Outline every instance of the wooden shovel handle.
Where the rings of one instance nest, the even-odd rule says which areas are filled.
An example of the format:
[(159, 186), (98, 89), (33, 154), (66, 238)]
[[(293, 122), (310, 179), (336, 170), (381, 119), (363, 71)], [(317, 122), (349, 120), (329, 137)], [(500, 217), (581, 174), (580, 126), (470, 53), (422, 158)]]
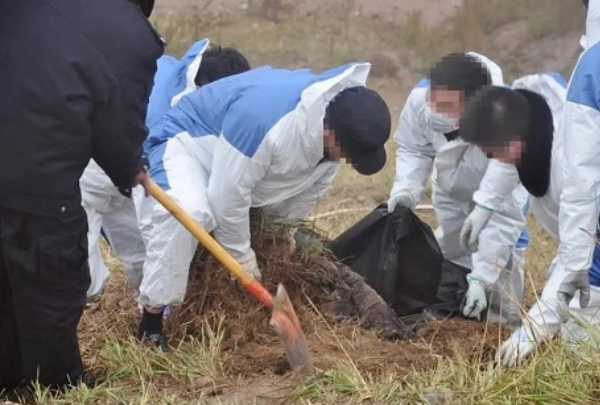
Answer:
[(206, 231), (163, 190), (150, 178), (148, 189), (148, 193), (160, 203), (175, 218), (205, 247), (240, 281), (245, 288), (268, 308), (273, 308), (273, 298), (263, 285), (250, 274)]

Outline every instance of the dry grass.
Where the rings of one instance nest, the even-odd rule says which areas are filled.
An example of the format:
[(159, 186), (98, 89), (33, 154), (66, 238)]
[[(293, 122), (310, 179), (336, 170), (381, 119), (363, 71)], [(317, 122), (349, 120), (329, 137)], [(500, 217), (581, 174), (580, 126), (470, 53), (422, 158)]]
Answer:
[[(318, 309), (314, 284), (307, 281), (306, 267), (283, 256), (277, 237), (274, 245), (263, 246), (260, 259), (266, 269), (271, 269), (269, 289), (277, 281), (284, 280), (299, 308), (319, 372), (308, 379), (292, 375), (278, 375), (283, 353), (266, 325), (267, 313), (227, 280), (227, 276), (212, 263), (197, 264), (191, 283), (188, 303), (170, 318), (168, 329), (174, 336), (175, 352), (168, 354), (154, 353), (139, 346), (133, 338), (139, 312), (125, 284), (119, 264), (108, 255), (113, 273), (108, 295), (88, 309), (81, 326), (82, 347), (87, 365), (106, 380), (97, 389), (78, 388), (57, 399), (38, 388), (22, 402), (44, 404), (330, 404), (594, 404), (599, 402), (600, 353), (595, 344), (584, 344), (575, 351), (560, 342), (552, 342), (521, 368), (505, 372), (489, 363), (492, 353), (508, 332), (481, 323), (458, 321), (433, 323), (412, 342), (381, 342), (372, 333), (347, 325), (331, 325)], [(155, 16), (155, 23), (170, 43), (169, 52), (179, 56), (193, 39), (208, 37), (215, 43), (236, 46), (248, 55), (253, 65), (270, 64), (287, 68), (309, 66), (316, 70), (357, 59), (374, 61), (371, 85), (382, 92), (396, 118), (409, 88), (426, 70), (428, 66), (446, 52), (468, 49), (483, 52), (500, 63), (509, 79), (535, 71), (558, 70), (567, 74), (574, 62), (582, 26), (581, 10), (569, 0), (466, 0), (447, 23), (426, 26), (418, 13), (405, 15), (402, 23), (374, 17), (357, 17), (346, 8), (336, 13), (301, 15), (287, 2), (273, 2), (267, 19), (259, 13), (220, 12), (212, 15), (197, 7), (182, 15)], [(362, 177), (345, 165), (331, 190), (314, 210), (314, 226), (335, 237), (379, 203), (386, 201), (393, 179), (394, 144), (390, 141), (388, 148), (390, 160), (384, 171), (372, 177)], [(555, 245), (530, 218), (531, 245), (527, 253), (527, 303), (533, 302), (555, 251)], [(418, 214), (435, 227), (434, 214), (424, 210)], [(600, 342), (598, 331), (591, 331), (593, 342)], [(343, 209), (358, 211), (330, 214)]]

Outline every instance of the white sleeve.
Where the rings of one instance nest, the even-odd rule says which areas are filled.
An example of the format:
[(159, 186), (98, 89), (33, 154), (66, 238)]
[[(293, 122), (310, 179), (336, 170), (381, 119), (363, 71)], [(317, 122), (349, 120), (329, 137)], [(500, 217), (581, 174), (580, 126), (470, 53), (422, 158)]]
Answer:
[[(489, 286), (497, 282), (502, 274), (501, 269), (509, 269), (516, 265), (521, 273), (524, 263), (519, 256), (519, 252), (515, 252), (515, 247), (522, 232), (526, 229), (524, 216), (520, 209), (513, 207), (512, 209), (493, 214), (489, 221), (480, 234), (478, 249), (472, 256), (472, 275)], [(523, 205), (526, 203), (523, 198)]]
[(547, 280), (541, 295), (534, 305), (530, 309), (525, 319), (525, 323), (535, 332), (536, 337), (543, 339), (548, 339), (553, 337), (556, 333), (560, 331), (561, 323), (560, 317), (557, 308), (557, 293), (560, 285), (565, 276), (565, 271), (559, 264), (558, 258), (554, 258), (549, 268)]
[(339, 169), (339, 164), (334, 162), (324, 162), (317, 166), (314, 176), (315, 180), (311, 186), (299, 194), (277, 203), (265, 207), (265, 212), (273, 218), (276, 223), (292, 223), (305, 219), (315, 206), (317, 202), (327, 191), (331, 187)]
[(490, 159), (487, 169), (482, 180), (479, 189), (473, 194), (473, 201), (477, 204), (495, 211), (507, 203), (512, 200), (512, 193), (520, 183), (518, 172), (514, 165), (504, 163), (495, 159)]
[(560, 244), (559, 256), (563, 267), (569, 270), (582, 270), (590, 268), (595, 242), (594, 237), (598, 226), (600, 185), (600, 111), (581, 104), (568, 102), (565, 108), (564, 128), (566, 132), (564, 137), (563, 150), (563, 186), (559, 218)]
[(212, 171), (207, 190), (207, 195), (217, 226), (215, 230), (215, 237), (219, 242), (234, 258), (238, 259), (251, 251), (249, 213), (252, 203), (251, 194), (256, 185), (265, 176), (270, 164), (270, 146), (267, 140), (263, 141), (258, 150), (251, 158), (238, 151), (222, 134), (215, 148), (212, 166)]
[(401, 191), (409, 192), (412, 200), (411, 207), (414, 208), (420, 201), (433, 165), (434, 158), (436, 153), (430, 139), (428, 139), (425, 133), (426, 129), (424, 125), (421, 121), (421, 117), (417, 114), (418, 108), (413, 92), (409, 97), (400, 117), (399, 123), (394, 138), (397, 145), (395, 176), (393, 187), (391, 192), (391, 196)]
[(587, 14), (586, 19), (586, 44), (585, 48), (589, 48), (597, 42), (600, 38), (600, 1), (596, 0), (590, 0), (589, 2)]

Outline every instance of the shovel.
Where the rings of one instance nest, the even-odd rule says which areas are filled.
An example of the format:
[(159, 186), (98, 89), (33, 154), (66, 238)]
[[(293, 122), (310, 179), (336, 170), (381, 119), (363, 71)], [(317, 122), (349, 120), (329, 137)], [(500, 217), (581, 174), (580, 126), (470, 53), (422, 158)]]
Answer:
[(272, 296), (261, 283), (243, 269), (241, 265), (200, 226), (169, 196), (151, 179), (147, 191), (166, 209), (205, 247), (236, 277), (247, 290), (265, 306), (272, 310), (271, 317), (269, 324), (276, 332), (282, 341), (287, 360), (292, 370), (305, 366), (305, 370), (312, 370), (312, 363), (308, 351), (308, 346), (298, 318), (287, 293), (282, 284), (278, 285), (276, 296)]

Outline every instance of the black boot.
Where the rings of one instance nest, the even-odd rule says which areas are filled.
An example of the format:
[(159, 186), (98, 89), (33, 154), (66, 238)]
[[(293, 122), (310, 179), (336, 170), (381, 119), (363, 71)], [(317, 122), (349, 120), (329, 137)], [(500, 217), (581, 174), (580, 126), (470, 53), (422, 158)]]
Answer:
[(163, 313), (164, 309), (159, 313), (154, 313), (148, 312), (144, 307), (142, 318), (139, 325), (137, 338), (144, 344), (153, 348), (157, 348), (160, 350), (165, 352), (170, 350), (166, 337), (163, 333), (162, 326), (163, 328)]

